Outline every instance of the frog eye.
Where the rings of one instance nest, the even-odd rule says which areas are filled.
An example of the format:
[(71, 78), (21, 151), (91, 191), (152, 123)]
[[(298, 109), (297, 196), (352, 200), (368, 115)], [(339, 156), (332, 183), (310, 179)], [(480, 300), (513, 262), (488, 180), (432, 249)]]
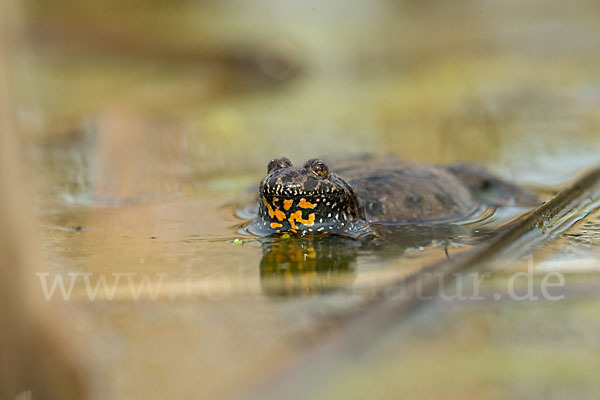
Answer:
[(284, 157), (280, 157), (272, 160), (268, 163), (267, 169), (267, 173), (269, 173), (274, 170), (293, 166), (291, 162), (288, 158)]
[(316, 175), (321, 178), (325, 178), (329, 177), (329, 171), (327, 165), (321, 160), (317, 159), (314, 159), (307, 161), (303, 167), (308, 168)]

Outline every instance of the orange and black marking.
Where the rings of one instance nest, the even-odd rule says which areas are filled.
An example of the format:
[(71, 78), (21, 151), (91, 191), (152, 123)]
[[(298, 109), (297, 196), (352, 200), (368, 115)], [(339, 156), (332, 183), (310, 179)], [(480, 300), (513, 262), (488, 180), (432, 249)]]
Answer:
[(302, 212), (303, 211), (299, 210), (290, 215), (288, 219), (289, 222), (293, 229), (298, 229), (295, 223), (296, 221), (309, 227), (313, 227), (315, 220), (315, 214), (313, 213), (309, 214), (308, 218), (304, 219), (302, 216)]
[(307, 202), (305, 198), (301, 198), (299, 204), (297, 205), (301, 208), (306, 209), (314, 209), (316, 206), (316, 204), (314, 204), (308, 201)]
[(259, 208), (257, 217), (249, 229), (259, 234), (288, 233), (302, 235), (312, 235), (345, 234), (363, 222), (359, 221), (358, 203), (354, 193), (348, 183), (335, 174), (330, 174), (328, 168), (323, 161), (315, 159), (307, 161), (302, 168), (294, 167), (288, 159), (284, 158), (273, 159), (269, 164), (267, 175), (260, 183), (260, 193)]
[[(294, 233), (300, 230), (297, 223), (301, 224), (307, 227), (312, 227), (315, 223), (316, 216), (314, 212), (309, 214), (305, 219), (303, 213), (303, 209), (314, 209), (317, 205), (308, 201), (304, 198), (300, 199), (297, 204), (297, 210), (290, 212), (288, 216), (284, 211), (281, 210), (278, 203), (280, 202), (277, 197), (273, 197), (270, 201), (263, 197), (262, 202), (270, 219), (269, 227), (272, 229), (277, 229), (279, 230), (285, 226), (282, 222), (288, 221), (290, 230)], [(290, 211), (294, 205), (294, 199), (283, 199), (282, 204), (283, 210)]]
[[(273, 208), (267, 201), (264, 197), (263, 200), (262, 198), (264, 204), (267, 208), (269, 215), (272, 218), (276, 217), (278, 221), (282, 221), (286, 218), (285, 213), (284, 213), (277, 208)], [(273, 200), (277, 200), (276, 198)]]

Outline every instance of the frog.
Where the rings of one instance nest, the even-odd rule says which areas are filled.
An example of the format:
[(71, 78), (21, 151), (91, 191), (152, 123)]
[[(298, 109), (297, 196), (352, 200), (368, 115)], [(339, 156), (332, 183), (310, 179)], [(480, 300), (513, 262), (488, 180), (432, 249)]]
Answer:
[(288, 157), (276, 157), (267, 164), (267, 174), (260, 182), (258, 190), (258, 209), (255, 218), (247, 228), (251, 233), (261, 236), (284, 234), (299, 236), (340, 236), (359, 238), (371, 234), (374, 226), (398, 226), (446, 224), (463, 221), (474, 217), (484, 209), (508, 205), (533, 206), (540, 204), (539, 198), (528, 190), (495, 175), (480, 165), (464, 163), (445, 165), (404, 161), (393, 155), (379, 157), (370, 155), (363, 155), (358, 157), (333, 159), (311, 158), (299, 166), (294, 166)]

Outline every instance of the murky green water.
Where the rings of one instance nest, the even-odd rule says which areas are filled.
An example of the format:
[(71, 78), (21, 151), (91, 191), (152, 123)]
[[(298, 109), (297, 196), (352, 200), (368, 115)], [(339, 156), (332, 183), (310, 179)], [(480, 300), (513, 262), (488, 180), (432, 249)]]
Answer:
[[(364, 153), (396, 154), (403, 159), (437, 163), (468, 161), (483, 164), (502, 177), (527, 185), (546, 201), (585, 168), (600, 164), (600, 10), (594, 1), (582, 1), (576, 6), (560, 2), (438, 2), (384, 1), (363, 3), (262, 1), (258, 4), (235, 1), (162, 4), (67, 2), (57, 7), (30, 0), (25, 7), (27, 36), (14, 69), (20, 124), (30, 144), (27, 155), (34, 180), (32, 191), (50, 275), (73, 279), (73, 295), (62, 307), (88, 345), (93, 391), (97, 398), (222, 398), (249, 395), (260, 383), (268, 384), (322, 339), (339, 333), (338, 317), (361, 309), (387, 284), (413, 275), (426, 265), (460, 255), (485, 238), (485, 230), (498, 227), (524, 210), (494, 209), (478, 220), (437, 232), (409, 231), (384, 244), (366, 244), (344, 239), (263, 240), (240, 233), (253, 192), (270, 159), (284, 154), (297, 163), (316, 156)], [(304, 395), (319, 398), (397, 398), (399, 393), (412, 393), (415, 398), (559, 398), (567, 394), (580, 398), (595, 398), (598, 337), (593, 315), (599, 311), (594, 289), (581, 284), (597, 281), (600, 225), (596, 197), (584, 214), (533, 253), (536, 272), (560, 271), (575, 280), (573, 292), (586, 292), (568, 301), (542, 304), (491, 300), (475, 304), (438, 302), (402, 318), (399, 328), (381, 332), (381, 341), (360, 361), (333, 358), (334, 371), (326, 372)], [(526, 259), (495, 264), (495, 277), (484, 289), (504, 285), (510, 272), (527, 270)], [(89, 301), (89, 293), (103, 276), (112, 292)]]

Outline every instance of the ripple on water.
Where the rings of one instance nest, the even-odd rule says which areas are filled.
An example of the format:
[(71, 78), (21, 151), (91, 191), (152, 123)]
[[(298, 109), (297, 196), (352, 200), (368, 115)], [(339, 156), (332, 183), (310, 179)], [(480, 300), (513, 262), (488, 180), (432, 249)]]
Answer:
[[(368, 294), (375, 288), (399, 278), (408, 276), (419, 271), (422, 266), (452, 257), (469, 249), (474, 245), (493, 235), (495, 231), (526, 211), (524, 207), (492, 207), (480, 206), (466, 219), (435, 224), (414, 225), (388, 223), (384, 224), (371, 224), (376, 236), (359, 240), (335, 237), (269, 237), (256, 239), (262, 249), (260, 272), (261, 285), (265, 294), (283, 296), (309, 295), (350, 288), (356, 293)], [(240, 221), (231, 228), (240, 235), (253, 236), (247, 228), (252, 219), (256, 217), (258, 208), (256, 202), (237, 208), (231, 205), (231, 213)]]

